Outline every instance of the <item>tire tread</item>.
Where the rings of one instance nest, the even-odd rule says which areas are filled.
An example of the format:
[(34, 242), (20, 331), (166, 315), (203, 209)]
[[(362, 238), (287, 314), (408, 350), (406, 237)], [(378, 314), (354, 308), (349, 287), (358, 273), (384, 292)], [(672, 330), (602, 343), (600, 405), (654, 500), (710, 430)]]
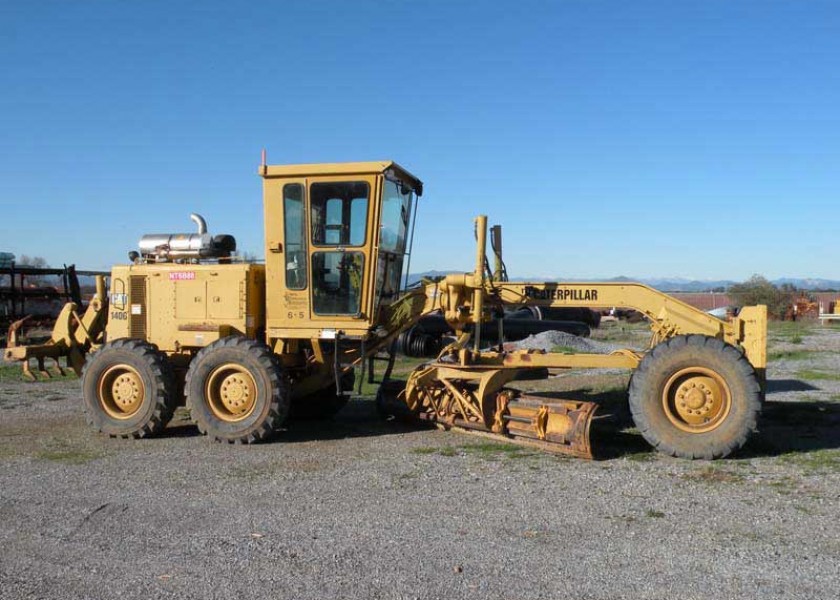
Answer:
[[(288, 413), (288, 402), (289, 394), (288, 383), (282, 373), (282, 367), (277, 357), (265, 344), (252, 339), (239, 336), (229, 336), (220, 339), (201, 349), (191, 361), (185, 379), (185, 392), (187, 396), (187, 405), (200, 432), (219, 442), (250, 444), (267, 441), (275, 437), (282, 426)], [(202, 400), (193, 397), (189, 392), (196, 371), (204, 360), (219, 349), (236, 349), (252, 355), (268, 375), (271, 385), (272, 395), (269, 401), (270, 405), (267, 416), (251, 430), (233, 438), (221, 435), (214, 428), (212, 423), (202, 417), (202, 411), (196, 410), (195, 403)]]
[[(657, 345), (646, 355), (632, 375), (628, 387), (631, 411), (635, 425), (645, 439), (658, 450), (668, 455), (686, 458), (711, 460), (725, 457), (741, 448), (756, 429), (761, 406), (760, 386), (753, 367), (747, 359), (744, 353), (737, 348), (719, 339), (707, 336), (694, 334), (685, 336), (676, 336)], [(680, 448), (665, 440), (665, 432), (661, 431), (648, 419), (645, 403), (652, 402), (646, 396), (650, 394), (652, 371), (658, 362), (686, 346), (710, 352), (733, 365), (741, 380), (740, 383), (746, 393), (744, 399), (733, 398), (733, 402), (745, 402), (745, 411), (742, 422), (731, 438), (719, 439), (712, 435), (702, 447)]]
[(100, 423), (96, 421), (87, 402), (83, 403), (87, 423), (100, 433), (106, 434), (113, 438), (138, 439), (154, 435), (162, 431), (174, 415), (174, 375), (168, 361), (155, 345), (142, 340), (126, 338), (121, 338), (107, 343), (89, 356), (83, 366), (81, 379), (83, 390), (86, 376), (93, 365), (102, 360), (113, 350), (125, 351), (136, 355), (148, 368), (153, 378), (155, 398), (155, 408), (149, 419), (134, 431), (123, 433), (107, 433)]

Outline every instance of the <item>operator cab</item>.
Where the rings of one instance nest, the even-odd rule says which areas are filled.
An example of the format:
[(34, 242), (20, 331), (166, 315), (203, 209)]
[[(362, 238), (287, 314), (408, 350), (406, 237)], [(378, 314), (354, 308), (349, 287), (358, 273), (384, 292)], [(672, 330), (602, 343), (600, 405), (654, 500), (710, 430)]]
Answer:
[(422, 183), (395, 162), (378, 162), (307, 165), (261, 166), (260, 173), (264, 180), (266, 259), (266, 325), (269, 338), (295, 338), (326, 337), (338, 330), (351, 337), (364, 337), (375, 324), (378, 310), (398, 297), (410, 249), (411, 219), (416, 198), (422, 194)]

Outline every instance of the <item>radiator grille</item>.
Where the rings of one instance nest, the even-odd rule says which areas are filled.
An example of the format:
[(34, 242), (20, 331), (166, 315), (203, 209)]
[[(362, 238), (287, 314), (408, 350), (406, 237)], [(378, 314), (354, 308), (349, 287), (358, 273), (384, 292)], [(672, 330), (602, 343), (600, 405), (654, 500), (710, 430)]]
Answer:
[(145, 340), (147, 339), (146, 322), (146, 276), (130, 276), (130, 311), (129, 334), (131, 338)]

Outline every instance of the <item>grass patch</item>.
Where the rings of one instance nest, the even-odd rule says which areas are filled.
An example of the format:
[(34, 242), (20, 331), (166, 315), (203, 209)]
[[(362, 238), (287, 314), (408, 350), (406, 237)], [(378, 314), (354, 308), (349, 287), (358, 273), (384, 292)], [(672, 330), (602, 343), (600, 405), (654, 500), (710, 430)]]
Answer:
[[(51, 378), (44, 378), (36, 370), (37, 361), (31, 361), (30, 365), (39, 382), (47, 382), (73, 380), (78, 378), (73, 370), (65, 366), (65, 362), (62, 358), (62, 367), (64, 368), (66, 376), (63, 377), (58, 375), (54, 368), (54, 362), (50, 359), (46, 359), (46, 365), (52, 376)], [(4, 362), (0, 358), (0, 382), (31, 382), (23, 374), (21, 363), (10, 363)]]
[(424, 456), (435, 455), (447, 457), (462, 456), (476, 456), (492, 460), (499, 457), (508, 458), (520, 458), (541, 456), (543, 454), (528, 448), (513, 444), (490, 442), (479, 442), (452, 446), (430, 447), (419, 447), (409, 450), (412, 454)]
[(452, 457), (459, 454), (457, 449), (451, 446), (444, 446), (442, 447), (420, 447), (411, 449), (410, 453), (417, 455), (437, 455), (447, 457)]
[(508, 458), (518, 458), (538, 456), (539, 454), (529, 448), (512, 444), (491, 442), (481, 442), (479, 443), (459, 445), (459, 449), (466, 454), (480, 456), (486, 458), (492, 458), (501, 456)]
[(439, 448), (431, 447), (420, 447), (418, 448), (413, 448), (410, 452), (417, 455), (427, 455), (434, 454), (438, 452)]
[(647, 517), (652, 518), (663, 518), (666, 516), (664, 512), (648, 509), (645, 513)]
[(551, 353), (565, 354), (569, 355), (578, 353), (578, 350), (569, 346), (559, 345), (561, 346), (556, 346), (551, 349)]
[(790, 453), (780, 456), (778, 460), (791, 465), (797, 466), (810, 473), (840, 473), (840, 449), (825, 449), (802, 453)]
[(637, 517), (633, 515), (618, 515), (616, 516), (608, 516), (605, 518), (612, 520), (616, 520), (621, 521), (627, 523), (633, 523), (637, 521)]
[(0, 445), (0, 460), (15, 458), (22, 455), (20, 448), (16, 446), (12, 447), (4, 445)]
[(796, 375), (797, 379), (808, 380), (840, 380), (840, 373), (816, 370), (812, 369), (805, 369), (797, 372)]
[(785, 476), (780, 479), (775, 480), (767, 484), (781, 494), (789, 494), (796, 487), (796, 482), (793, 478), (788, 476)]
[[(378, 390), (379, 384), (369, 384), (366, 377), (362, 384), (360, 396), (375, 396)], [(358, 389), (358, 385), (354, 385), (353, 394), (355, 395)]]
[(646, 322), (633, 323), (619, 322), (612, 323), (608, 322), (603, 322), (599, 328), (591, 330), (591, 339), (600, 341), (618, 343), (626, 343), (630, 345), (645, 346), (645, 342), (650, 338), (651, 332), (649, 326)]
[[(391, 375), (391, 379), (400, 379), (405, 380), (411, 372), (421, 365), (434, 359), (428, 358), (414, 358), (398, 355), (395, 359), (394, 366)], [(360, 395), (363, 396), (375, 396), (379, 387), (379, 383), (368, 384), (368, 373), (366, 367)], [(381, 380), (386, 368), (386, 363), (379, 361), (375, 361), (375, 377), (377, 381)], [(358, 388), (358, 378), (352, 392), (356, 395)], [(361, 372), (358, 367), (356, 369), (356, 378), (361, 377)]]
[(768, 325), (768, 332), (771, 337), (778, 341), (786, 341), (793, 344), (801, 344), (804, 338), (815, 333), (812, 326), (806, 325), (801, 322), (785, 321), (771, 321)]
[(767, 357), (768, 361), (785, 360), (805, 360), (810, 358), (817, 352), (806, 350), (789, 350), (785, 351), (777, 351), (769, 352)]
[(477, 456), (489, 460), (494, 460), (497, 458), (514, 459), (523, 458), (532, 458), (538, 456), (542, 456), (543, 452), (538, 452), (524, 446), (494, 442), (480, 442), (473, 444), (464, 444), (457, 447), (461, 452), (467, 455)]
[(24, 380), (21, 367), (20, 366), (12, 365), (8, 363), (0, 362), (0, 382), (11, 381), (20, 381)]
[(644, 451), (627, 455), (626, 458), (628, 461), (635, 462), (651, 462), (656, 460), (656, 453), (653, 451)]
[(741, 483), (744, 479), (744, 475), (736, 472), (726, 470), (712, 466), (708, 466), (700, 470), (685, 474), (682, 477), (687, 480), (711, 484), (730, 483)]
[(48, 442), (46, 447), (36, 453), (37, 459), (74, 465), (81, 465), (103, 457), (104, 453), (82, 446), (76, 445), (65, 440), (54, 440)]

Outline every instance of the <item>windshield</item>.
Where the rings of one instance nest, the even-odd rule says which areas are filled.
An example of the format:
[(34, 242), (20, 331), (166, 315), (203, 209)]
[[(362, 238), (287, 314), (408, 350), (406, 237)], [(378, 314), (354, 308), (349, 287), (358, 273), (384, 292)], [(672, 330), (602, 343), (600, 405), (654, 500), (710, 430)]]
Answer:
[(400, 183), (386, 180), (383, 192), (382, 210), (380, 234), (380, 250), (400, 254), (405, 253), (407, 232), (411, 213), (412, 193), (411, 189)]

